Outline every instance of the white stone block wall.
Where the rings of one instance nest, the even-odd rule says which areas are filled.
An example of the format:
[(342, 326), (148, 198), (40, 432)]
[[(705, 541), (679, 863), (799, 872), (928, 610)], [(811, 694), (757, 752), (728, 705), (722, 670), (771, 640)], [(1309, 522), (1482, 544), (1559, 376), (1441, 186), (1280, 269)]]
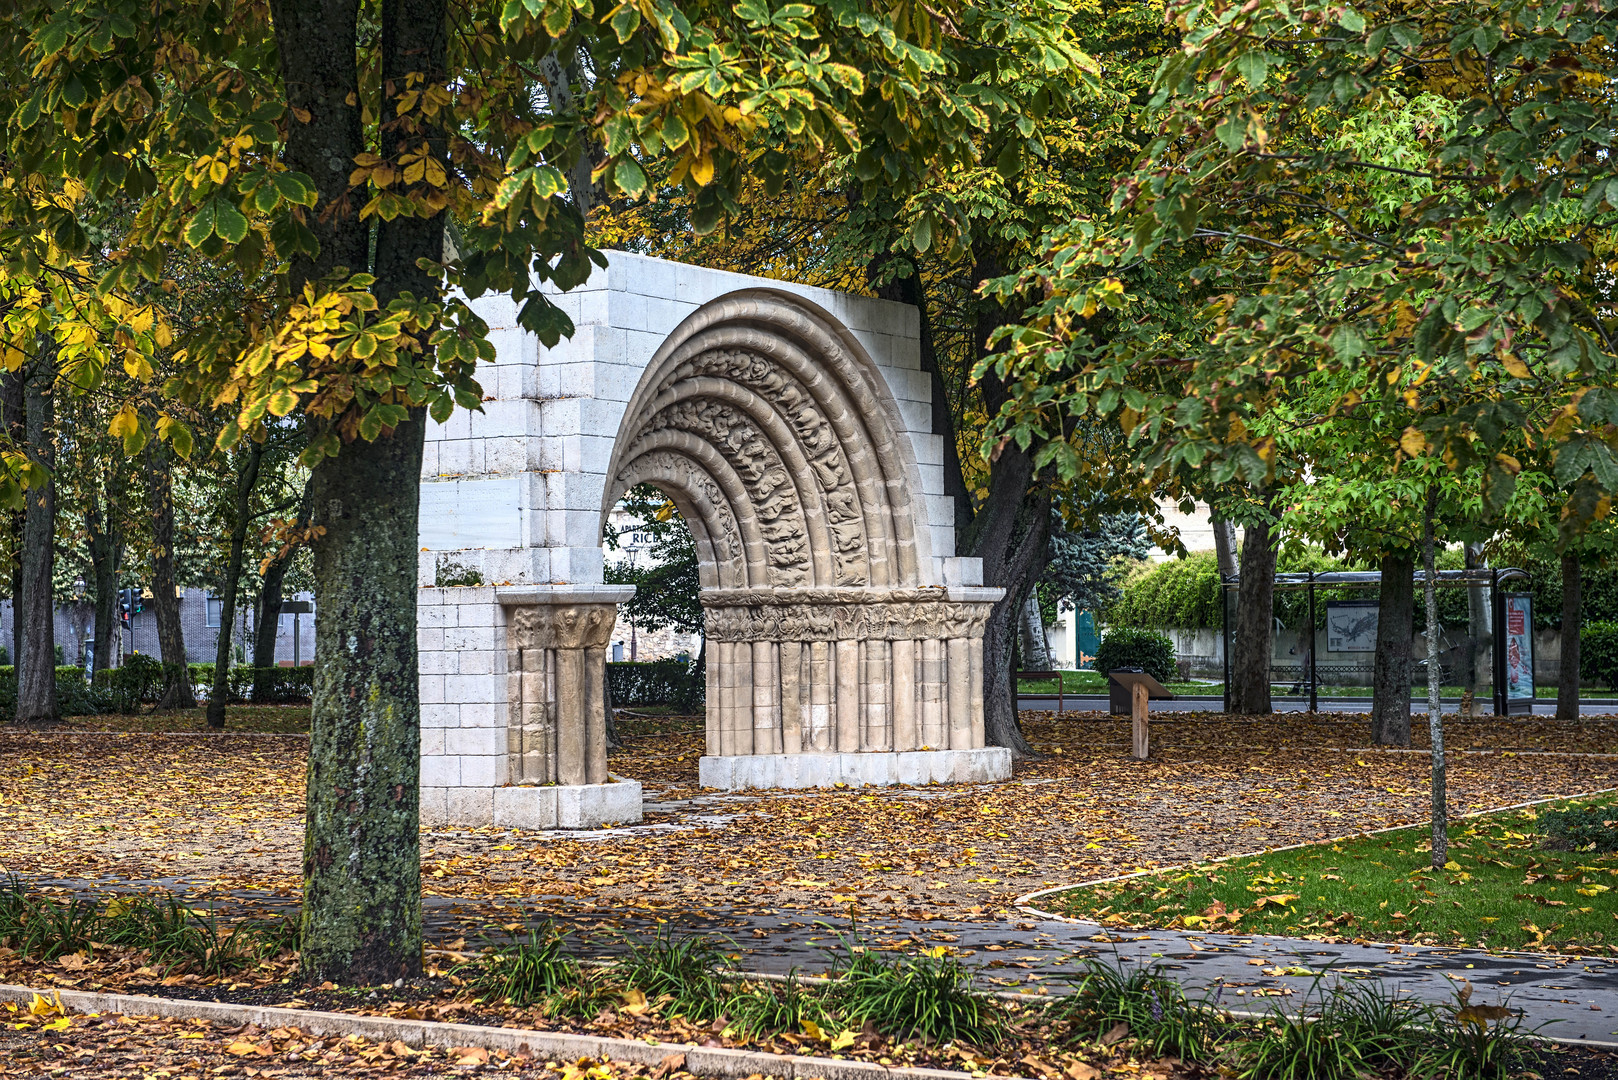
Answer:
[(469, 588), (422, 588), (418, 595), (418, 643), (420, 668), (422, 760), (422, 817), (424, 825), (491, 824), (494, 818), (494, 789), (507, 782), (506, 720), (506, 670), (503, 616), (492, 586)]

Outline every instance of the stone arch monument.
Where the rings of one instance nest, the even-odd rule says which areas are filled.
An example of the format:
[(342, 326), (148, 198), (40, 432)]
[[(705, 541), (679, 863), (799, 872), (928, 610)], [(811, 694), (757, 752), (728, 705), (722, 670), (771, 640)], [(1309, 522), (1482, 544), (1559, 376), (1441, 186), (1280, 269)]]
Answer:
[(979, 561), (954, 557), (953, 507), (942, 491), (942, 438), (930, 431), (929, 381), (919, 369), (917, 315), (907, 306), (611, 252), (608, 268), (556, 301), (575, 319), (576, 335), (549, 351), (517, 326), (508, 298), (479, 301), (497, 348), (496, 363), (479, 370), (487, 397), (482, 414), (459, 413), (429, 431), (422, 489), (420, 638), (423, 712), (423, 814), (429, 822), (573, 828), (639, 818), (640, 785), (607, 775), (601, 684), (616, 604), (633, 590), (603, 584), (600, 542), (605, 518), (628, 487), (648, 481), (667, 493), (693, 530), (706, 617), (707, 747), (699, 771), (703, 786), (734, 789), (1002, 779), (1010, 774), (1009, 751), (983, 746), (981, 627), (1001, 590), (982, 588)]

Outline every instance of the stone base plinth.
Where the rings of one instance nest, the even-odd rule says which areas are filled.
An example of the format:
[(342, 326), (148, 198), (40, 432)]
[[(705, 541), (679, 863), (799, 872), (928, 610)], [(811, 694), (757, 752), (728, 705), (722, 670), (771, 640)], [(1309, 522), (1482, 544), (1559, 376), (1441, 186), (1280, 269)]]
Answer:
[(514, 786), (496, 788), (493, 792), (493, 824), (497, 827), (528, 829), (592, 829), (610, 825), (636, 824), (642, 821), (642, 786), (638, 781), (614, 777), (610, 783), (579, 785)]
[(1011, 751), (1003, 747), (987, 747), (978, 749), (893, 752), (775, 754), (701, 757), (699, 765), (700, 786), (725, 790), (830, 788), (840, 784), (850, 787), (1001, 781), (1010, 778), (1012, 772)]

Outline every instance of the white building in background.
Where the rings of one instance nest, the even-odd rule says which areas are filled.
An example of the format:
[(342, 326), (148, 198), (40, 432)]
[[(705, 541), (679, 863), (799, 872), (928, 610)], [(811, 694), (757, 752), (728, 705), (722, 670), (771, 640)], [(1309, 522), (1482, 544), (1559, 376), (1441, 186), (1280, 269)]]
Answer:
[[(607, 660), (614, 662), (637, 660), (644, 661), (673, 658), (683, 654), (693, 657), (698, 655), (702, 642), (701, 633), (683, 634), (671, 629), (644, 631), (632, 624), (621, 608), (609, 645)], [(643, 521), (620, 506), (609, 515), (609, 522), (617, 537), (617, 548), (602, 544), (604, 565), (644, 567), (653, 565), (654, 537), (642, 529)]]
[[(1159, 499), (1158, 504), (1166, 526), (1177, 530), (1182, 543), (1188, 552), (1210, 551), (1214, 549), (1214, 537), (1210, 513), (1206, 503), (1196, 503), (1191, 514), (1182, 513), (1176, 500)], [(1167, 561), (1178, 556), (1161, 547), (1154, 547), (1148, 556), (1149, 560), (1155, 562)]]

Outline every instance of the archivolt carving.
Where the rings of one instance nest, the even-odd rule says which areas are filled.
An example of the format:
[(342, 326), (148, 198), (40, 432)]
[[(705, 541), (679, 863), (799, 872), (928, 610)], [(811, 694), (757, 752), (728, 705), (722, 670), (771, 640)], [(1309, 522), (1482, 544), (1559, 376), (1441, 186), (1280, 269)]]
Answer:
[(729, 605), (723, 599), (705, 600), (705, 632), (710, 641), (719, 642), (930, 640), (980, 637), (993, 604), (940, 601), (903, 601), (888, 603), (848, 604), (803, 603), (780, 605)]

